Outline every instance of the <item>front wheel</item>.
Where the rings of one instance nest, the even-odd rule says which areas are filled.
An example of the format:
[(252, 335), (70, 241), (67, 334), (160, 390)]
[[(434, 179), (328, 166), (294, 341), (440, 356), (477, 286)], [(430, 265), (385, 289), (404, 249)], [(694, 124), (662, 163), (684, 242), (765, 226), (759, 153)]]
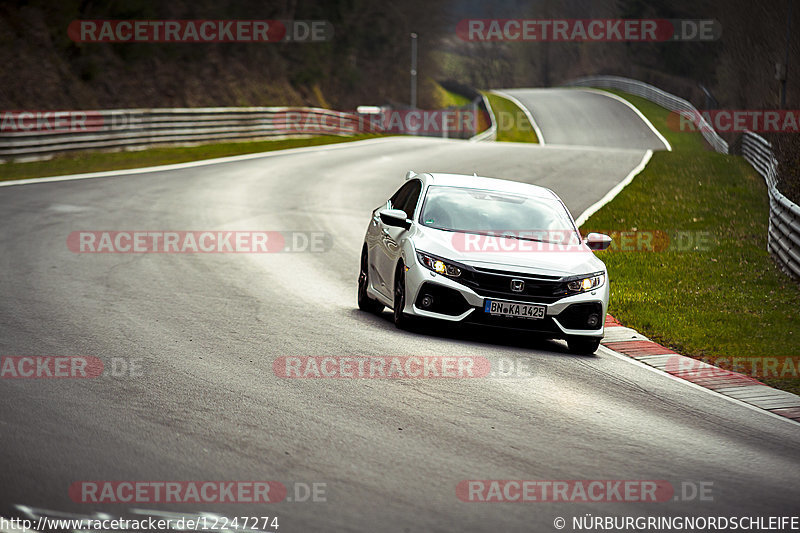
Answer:
[(406, 290), (405, 283), (405, 268), (402, 263), (398, 265), (395, 277), (394, 290), (393, 315), (394, 323), (399, 329), (407, 329), (410, 324), (410, 318), (403, 313), (403, 310), (405, 306), (405, 294)]
[(368, 253), (366, 247), (362, 251), (360, 266), (360, 271), (358, 279), (358, 305), (361, 310), (376, 314), (380, 313), (383, 309), (384, 305), (374, 299), (370, 298), (366, 291), (369, 284), (368, 273)]
[(593, 355), (599, 347), (601, 338), (593, 337), (570, 337), (567, 341), (570, 352), (581, 355)]

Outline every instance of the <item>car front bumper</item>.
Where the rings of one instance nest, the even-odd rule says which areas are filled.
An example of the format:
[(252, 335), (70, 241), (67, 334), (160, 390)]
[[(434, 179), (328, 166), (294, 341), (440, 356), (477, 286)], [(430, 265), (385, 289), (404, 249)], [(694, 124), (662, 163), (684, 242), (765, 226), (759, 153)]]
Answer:
[[(415, 262), (409, 265), (406, 274), (406, 303), (404, 312), (408, 315), (457, 323), (473, 324), (541, 333), (552, 338), (562, 338), (582, 336), (599, 338), (603, 336), (609, 296), (608, 281), (595, 290), (565, 297), (550, 303), (535, 301), (516, 300), (512, 297), (489, 297), (478, 294), (471, 288), (444, 275), (436, 273)], [(484, 312), (485, 300), (499, 300), (507, 302), (545, 306), (545, 318), (539, 319), (502, 317)], [(598, 326), (590, 329), (581, 318), (592, 313), (599, 314)], [(438, 303), (429, 310), (421, 306), (424, 295), (430, 295)]]

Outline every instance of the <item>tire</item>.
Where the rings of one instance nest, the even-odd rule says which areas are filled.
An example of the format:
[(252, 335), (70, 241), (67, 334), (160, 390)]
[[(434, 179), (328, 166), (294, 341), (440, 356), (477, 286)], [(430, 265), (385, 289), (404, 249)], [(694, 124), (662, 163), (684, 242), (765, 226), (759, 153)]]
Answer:
[(358, 307), (363, 311), (378, 314), (384, 309), (384, 305), (374, 299), (370, 298), (366, 291), (369, 284), (368, 273), (368, 253), (366, 247), (364, 247), (361, 257), (360, 266), (360, 271), (358, 279)]
[(407, 329), (410, 327), (411, 319), (406, 315), (402, 311), (405, 306), (405, 270), (404, 266), (401, 262), (397, 267), (397, 271), (395, 275), (393, 313), (393, 318), (395, 326), (400, 329)]
[(572, 337), (567, 340), (569, 351), (575, 354), (584, 355), (593, 355), (599, 347), (600, 341), (602, 339), (595, 337)]

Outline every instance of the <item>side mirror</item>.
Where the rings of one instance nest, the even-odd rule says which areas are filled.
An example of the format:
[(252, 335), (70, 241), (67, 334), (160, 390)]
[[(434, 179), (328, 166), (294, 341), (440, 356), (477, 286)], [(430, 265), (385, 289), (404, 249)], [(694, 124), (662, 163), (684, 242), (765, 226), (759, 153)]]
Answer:
[(403, 228), (407, 230), (411, 227), (411, 221), (408, 220), (405, 211), (398, 209), (384, 209), (379, 212), (380, 219), (383, 223), (390, 226), (399, 227)]
[(592, 250), (599, 251), (606, 250), (610, 245), (612, 241), (611, 237), (607, 235), (598, 233), (589, 233), (584, 241), (587, 246)]

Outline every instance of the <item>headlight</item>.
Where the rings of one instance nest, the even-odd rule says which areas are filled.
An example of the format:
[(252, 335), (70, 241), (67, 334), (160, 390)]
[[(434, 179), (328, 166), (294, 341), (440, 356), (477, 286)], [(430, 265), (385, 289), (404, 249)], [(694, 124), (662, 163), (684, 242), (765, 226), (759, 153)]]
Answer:
[(572, 293), (578, 293), (593, 290), (602, 286), (605, 280), (605, 275), (602, 271), (585, 276), (577, 276), (570, 278), (567, 282), (567, 289)]
[(417, 256), (420, 263), (427, 268), (437, 273), (455, 278), (461, 276), (461, 269), (452, 264), (437, 258), (428, 255), (422, 252), (417, 252)]

